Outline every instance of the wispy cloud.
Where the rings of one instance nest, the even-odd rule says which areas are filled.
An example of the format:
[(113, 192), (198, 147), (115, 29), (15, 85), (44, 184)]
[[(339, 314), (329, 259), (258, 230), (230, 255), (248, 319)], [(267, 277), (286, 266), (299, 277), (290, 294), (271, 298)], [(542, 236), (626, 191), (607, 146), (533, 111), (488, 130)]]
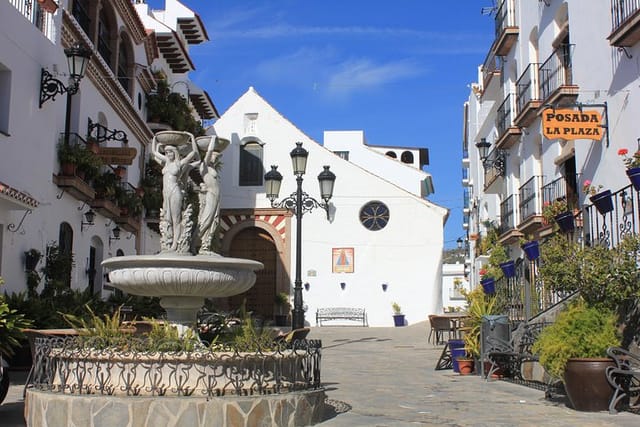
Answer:
[(358, 93), (375, 90), (386, 85), (426, 73), (428, 70), (412, 61), (405, 60), (380, 63), (367, 58), (353, 59), (341, 59), (337, 50), (329, 48), (322, 49), (302, 48), (291, 54), (271, 58), (256, 65), (255, 69), (255, 75), (273, 84), (280, 84), (288, 86), (294, 85), (302, 89), (312, 90), (327, 98), (345, 100)]
[(344, 98), (349, 97), (358, 92), (371, 90), (402, 80), (415, 77), (426, 72), (427, 70), (409, 61), (391, 62), (378, 64), (366, 59), (355, 60), (342, 63), (337, 71), (329, 78), (327, 88), (328, 94), (334, 97)]

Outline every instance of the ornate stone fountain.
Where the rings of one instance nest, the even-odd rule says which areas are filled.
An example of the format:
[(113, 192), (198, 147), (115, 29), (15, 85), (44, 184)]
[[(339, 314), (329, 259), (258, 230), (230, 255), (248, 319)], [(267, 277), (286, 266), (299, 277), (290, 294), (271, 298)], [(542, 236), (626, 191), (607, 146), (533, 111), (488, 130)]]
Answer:
[[(263, 263), (251, 260), (224, 257), (211, 250), (213, 236), (219, 222), (219, 208), (220, 192), (218, 176), (221, 152), (228, 146), (229, 141), (215, 136), (204, 136), (196, 139), (189, 132), (165, 131), (156, 133), (152, 142), (152, 155), (163, 167), (163, 205), (160, 216), (161, 252), (156, 255), (138, 255), (109, 258), (101, 264), (109, 270), (109, 278), (112, 285), (125, 292), (136, 295), (160, 297), (160, 304), (166, 309), (168, 322), (185, 326), (193, 326), (198, 310), (203, 306), (205, 297), (228, 297), (247, 291), (255, 282), (255, 270), (263, 269)], [(196, 226), (192, 218), (193, 206), (185, 202), (184, 194), (189, 174), (195, 168), (200, 179), (199, 188), (199, 213)]]
[[(285, 425), (312, 425), (322, 420), (325, 396), (320, 381), (320, 342), (311, 340), (282, 344), (247, 352), (231, 345), (208, 349), (203, 346), (191, 351), (138, 351), (131, 347), (126, 350), (85, 346), (75, 338), (36, 338), (35, 344), (33, 388), (27, 391), (25, 416), (28, 425), (58, 426), (64, 420), (91, 420), (93, 426), (163, 425), (170, 427), (188, 426)], [(224, 257), (212, 251), (212, 239), (219, 220), (219, 193), (218, 174), (220, 153), (230, 142), (214, 136), (195, 138), (190, 133), (167, 131), (157, 133), (152, 142), (152, 154), (163, 166), (163, 206), (160, 219), (161, 249), (160, 254), (116, 257), (103, 261), (113, 286), (131, 294), (160, 297), (169, 321), (184, 330), (193, 326), (206, 297), (224, 297), (239, 294), (251, 288), (255, 282), (255, 271), (264, 267), (259, 261)], [(199, 174), (200, 201), (197, 222), (192, 219), (193, 206), (184, 202), (183, 195), (189, 174), (196, 167)], [(199, 149), (205, 153), (201, 160)]]

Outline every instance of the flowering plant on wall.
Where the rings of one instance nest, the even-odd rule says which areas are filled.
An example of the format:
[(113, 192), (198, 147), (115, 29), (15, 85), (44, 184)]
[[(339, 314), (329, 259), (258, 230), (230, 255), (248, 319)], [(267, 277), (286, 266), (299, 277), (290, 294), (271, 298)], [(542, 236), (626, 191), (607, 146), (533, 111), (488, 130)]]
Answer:
[(551, 202), (545, 200), (542, 211), (542, 214), (545, 220), (549, 223), (553, 220), (555, 216), (568, 211), (568, 206), (566, 200), (562, 199), (558, 199)]
[(640, 150), (636, 151), (631, 158), (628, 154), (629, 150), (625, 148), (618, 149), (618, 153), (623, 159), (623, 161), (627, 169), (635, 168), (640, 166)]
[(604, 187), (601, 185), (593, 185), (591, 181), (589, 180), (585, 180), (582, 187), (582, 190), (584, 194), (593, 196), (597, 194)]

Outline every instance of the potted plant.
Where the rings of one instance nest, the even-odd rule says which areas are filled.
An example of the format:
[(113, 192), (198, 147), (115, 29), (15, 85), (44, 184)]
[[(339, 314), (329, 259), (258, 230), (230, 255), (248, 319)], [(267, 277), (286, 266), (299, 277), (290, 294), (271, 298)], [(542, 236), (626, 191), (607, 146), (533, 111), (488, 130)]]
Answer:
[(79, 147), (76, 153), (77, 173), (83, 180), (88, 181), (95, 179), (98, 175), (103, 163), (101, 158), (90, 150), (88, 147)]
[(276, 326), (287, 326), (287, 321), (288, 317), (287, 313), (289, 310), (289, 295), (284, 292), (280, 292), (275, 295), (274, 302), (277, 308), (277, 313), (275, 316), (275, 320)]
[(500, 313), (500, 307), (496, 296), (486, 294), (481, 286), (477, 286), (471, 291), (462, 291), (467, 303), (466, 311), (468, 316), (464, 319), (464, 327), (465, 333), (463, 339), (467, 355), (479, 361), (481, 351), (480, 338), (481, 329), (484, 316), (489, 315), (495, 315)]
[(402, 312), (401, 307), (397, 302), (393, 302), (392, 305), (394, 324), (397, 327), (404, 326), (405, 324), (405, 316)]
[(633, 186), (636, 191), (640, 191), (640, 150), (636, 151), (630, 158), (628, 155), (628, 149), (624, 148), (618, 149), (618, 155), (623, 156), (623, 161), (626, 167), (626, 173)]
[(612, 194), (610, 190), (602, 190), (603, 186), (601, 185), (596, 186), (592, 184), (590, 180), (585, 180), (582, 187), (583, 193), (589, 196), (589, 200), (593, 203), (600, 214), (604, 215), (609, 212), (613, 211), (613, 205)]
[(557, 199), (552, 202), (546, 201), (541, 212), (546, 223), (551, 224), (553, 220), (558, 224), (560, 231), (567, 232), (574, 229), (574, 218), (573, 213), (569, 208), (567, 202), (564, 198)]
[(590, 307), (580, 299), (568, 306), (566, 310), (560, 313), (554, 323), (543, 330), (532, 347), (533, 352), (538, 355), (541, 364), (552, 377), (563, 379), (568, 398), (573, 408), (582, 411), (597, 411), (606, 410), (614, 390), (606, 380), (605, 369), (609, 366), (614, 366), (614, 362), (606, 356), (607, 347), (620, 345), (620, 339), (617, 334), (616, 317), (613, 311), (597, 307)]
[(25, 270), (28, 272), (34, 271), (42, 255), (40, 251), (34, 248), (33, 248), (25, 252)]
[(57, 146), (57, 154), (58, 160), (60, 164), (61, 170), (62, 175), (67, 176), (74, 176), (76, 172), (79, 154), (79, 147), (63, 141), (60, 141)]
[(96, 198), (99, 199), (115, 200), (117, 189), (119, 186), (119, 180), (113, 172), (105, 172), (95, 178), (93, 182), (93, 186), (96, 192)]

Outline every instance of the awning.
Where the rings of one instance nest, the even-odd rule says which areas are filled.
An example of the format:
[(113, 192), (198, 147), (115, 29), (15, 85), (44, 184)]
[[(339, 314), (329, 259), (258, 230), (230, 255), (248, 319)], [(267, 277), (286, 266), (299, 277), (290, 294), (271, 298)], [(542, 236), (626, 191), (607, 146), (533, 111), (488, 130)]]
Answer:
[(21, 191), (6, 184), (0, 181), (0, 199), (3, 203), (3, 205), (8, 205), (8, 210), (31, 210), (39, 206), (39, 202), (26, 192)]

